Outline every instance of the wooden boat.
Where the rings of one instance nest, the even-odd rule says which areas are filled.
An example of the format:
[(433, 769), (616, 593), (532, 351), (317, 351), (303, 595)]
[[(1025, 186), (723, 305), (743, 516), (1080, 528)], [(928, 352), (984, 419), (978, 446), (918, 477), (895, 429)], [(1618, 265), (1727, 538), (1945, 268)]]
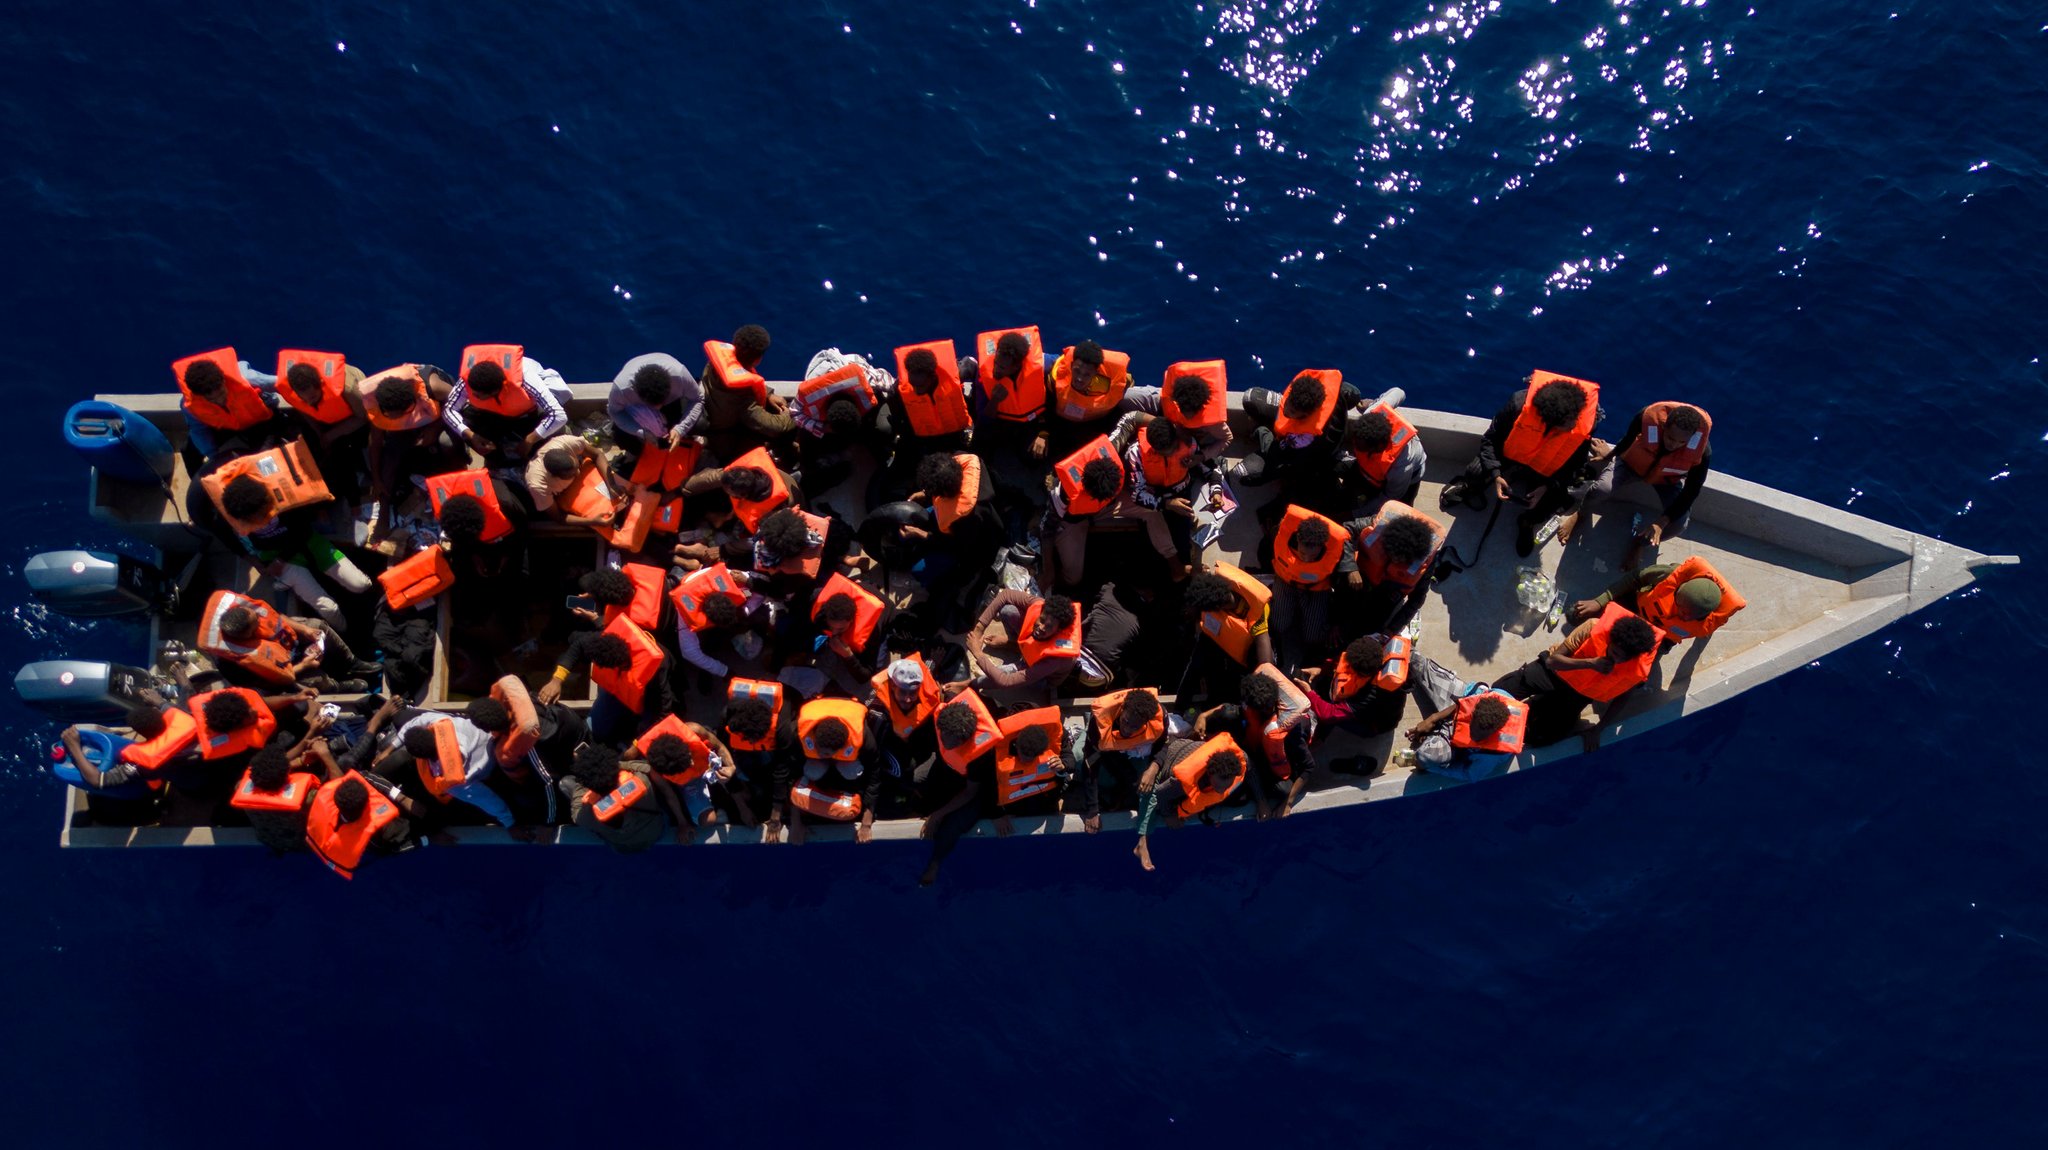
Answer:
[[(2017, 556), (1988, 556), (1716, 471), (1695, 506), (1687, 535), (1661, 549), (1666, 559), (1701, 554), (1743, 591), (1750, 605), (1707, 641), (1688, 643), (1663, 657), (1651, 682), (1616, 701), (1603, 715), (1598, 738), (1605, 746), (1695, 713), (1820, 658), (1969, 585), (1981, 567), (2018, 563)], [(1550, 544), (1526, 561), (1513, 556), (1510, 525), (1500, 528), (1476, 565), (1440, 586), (1417, 617), (1421, 629), (1417, 649), (1467, 680), (1491, 681), (1557, 641), (1513, 596), (1518, 564), (1535, 562), (1574, 598), (1594, 596), (1616, 577), (1634, 512), (1651, 508), (1639, 484), (1593, 509), (1567, 546)], [(94, 476), (90, 497), (92, 514), (173, 560), (191, 556), (211, 585), (249, 589), (255, 574), (246, 562), (200, 540), (181, 520), (188, 480), (182, 460), (162, 489)], [(61, 843), (76, 847), (254, 845), (253, 831), (229, 827), (166, 828), (101, 825), (82, 791), (67, 788)], [(1294, 812), (1304, 814), (1446, 789), (1458, 781), (1402, 767), (1384, 766), (1371, 777), (1338, 776), (1320, 766)], [(1418, 505), (1435, 515), (1437, 491), (1473, 456), (1487, 421), (1478, 417), (1403, 407), (1424, 440), (1430, 463)], [(1249, 500), (1202, 556), (1252, 569), (1258, 534)], [(174, 394), (99, 396), (148, 418), (179, 443), (184, 429)], [(450, 693), (444, 602), (441, 651), (424, 706), (458, 711), (467, 701)], [(548, 545), (600, 554), (603, 546), (586, 531), (538, 522), (533, 535)], [(1452, 512), (1450, 545), (1471, 556), (1487, 523), (1486, 511)], [(1339, 737), (1319, 746), (1319, 762), (1362, 752), (1386, 765), (1396, 736), (1342, 746)], [(609, 384), (578, 384), (568, 407), (572, 423), (602, 413)], [(1584, 753), (1578, 739), (1518, 755), (1510, 774)], [(1079, 834), (1078, 817), (1015, 818), (1016, 834)], [(152, 627), (152, 652), (163, 639), (192, 640), (193, 623), (159, 619)], [(875, 839), (917, 839), (919, 819), (877, 822)], [(758, 831), (723, 825), (700, 842), (760, 842)], [(455, 834), (478, 844), (510, 842), (496, 827), (458, 827)], [(813, 828), (811, 841), (850, 841), (851, 827)], [(597, 843), (597, 838), (571, 826), (554, 829), (561, 843)], [(694, 719), (715, 720), (716, 703), (692, 693)], [(1129, 829), (1134, 816), (1105, 813), (1103, 831)], [(1231, 398), (1240, 444), (1247, 438), (1235, 395)], [(1249, 819), (1249, 809), (1215, 812), (1228, 820)], [(1412, 699), (1404, 726), (1418, 719)], [(795, 383), (777, 383), (783, 394), (794, 394)], [(994, 834), (986, 822), (974, 834)]]

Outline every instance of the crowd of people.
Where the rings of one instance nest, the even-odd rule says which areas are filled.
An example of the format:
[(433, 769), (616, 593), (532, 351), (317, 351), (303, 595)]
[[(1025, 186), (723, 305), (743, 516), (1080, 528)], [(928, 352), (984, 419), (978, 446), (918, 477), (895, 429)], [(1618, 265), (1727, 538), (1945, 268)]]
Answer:
[[(1702, 557), (1638, 568), (1641, 553), (1681, 534), (1711, 464), (1707, 413), (1678, 401), (1644, 406), (1612, 445), (1596, 439), (1598, 385), (1539, 371), (1509, 396), (1438, 508), (1515, 506), (1518, 553), (1573, 531), (1579, 509), (1626, 483), (1648, 484), (1663, 510), (1636, 533), (1617, 584), (1570, 609), (1577, 625), (1553, 648), (1493, 684), (1465, 682), (1419, 650), (1413, 619), (1448, 563), (1445, 521), (1416, 507), (1427, 456), (1398, 389), (1368, 396), (1334, 369), (1303, 370), (1281, 391), (1245, 391), (1236, 452), (1222, 361), (1173, 363), (1155, 388), (1135, 384), (1128, 356), (1086, 340), (1049, 355), (1034, 327), (982, 332), (964, 357), (950, 339), (900, 346), (886, 366), (830, 347), (814, 355), (793, 395), (765, 382), (770, 333), (753, 324), (705, 345), (697, 372), (670, 354), (638, 355), (618, 371), (601, 418), (572, 426), (567, 384), (513, 344), (466, 347), (454, 371), (417, 363), (366, 374), (336, 353), (283, 351), (273, 376), (225, 349), (177, 361), (194, 519), (291, 597), (220, 588), (204, 602), (198, 646), (212, 661), (129, 715), (118, 755), (96, 762), (73, 728), (61, 740), (89, 789), (144, 788), (164, 825), (244, 824), (278, 853), (310, 852), (338, 874), (448, 836), (449, 825), (495, 823), (527, 842), (574, 823), (623, 852), (733, 824), (797, 844), (817, 825), (846, 824), (865, 843), (877, 819), (918, 818), (931, 849), (924, 882), (976, 822), (1064, 812), (1095, 834), (1106, 811), (1136, 814), (1138, 860), (1151, 870), (1150, 832), (1248, 803), (1260, 818), (1287, 816), (1319, 769), (1366, 776), (1384, 767), (1370, 756), (1318, 759), (1331, 735), (1394, 732), (1412, 694), (1424, 717), (1404, 732), (1416, 768), (1463, 779), (1501, 771), (1516, 753), (1581, 732), (1586, 711), (1646, 682), (1663, 650), (1713, 633), (1743, 602)], [(1205, 558), (1198, 531), (1260, 486), (1257, 559), (1246, 568)]]

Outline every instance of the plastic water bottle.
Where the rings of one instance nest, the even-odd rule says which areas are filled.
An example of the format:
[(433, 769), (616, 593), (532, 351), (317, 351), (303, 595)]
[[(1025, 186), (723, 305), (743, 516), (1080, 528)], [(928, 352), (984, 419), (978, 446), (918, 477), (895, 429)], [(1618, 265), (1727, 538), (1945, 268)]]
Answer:
[(1416, 752), (1411, 748), (1404, 747), (1394, 752), (1389, 761), (1389, 765), (1394, 768), (1411, 770), (1415, 768), (1417, 761)]
[(1567, 603), (1567, 597), (1564, 591), (1560, 588), (1552, 602), (1545, 618), (1545, 629), (1555, 631), (1564, 619)]
[(1545, 611), (1557, 590), (1551, 578), (1536, 566), (1523, 566), (1518, 569), (1515, 590), (1517, 600), (1525, 610), (1533, 613)]
[(1539, 528), (1534, 537), (1535, 546), (1539, 548), (1543, 546), (1556, 536), (1562, 522), (1562, 515), (1553, 515)]

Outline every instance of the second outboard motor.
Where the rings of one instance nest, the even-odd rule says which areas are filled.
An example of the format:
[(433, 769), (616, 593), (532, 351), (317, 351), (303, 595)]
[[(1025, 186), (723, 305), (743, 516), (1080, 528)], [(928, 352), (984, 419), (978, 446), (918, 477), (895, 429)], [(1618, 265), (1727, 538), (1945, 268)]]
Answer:
[(132, 557), (103, 552), (72, 550), (35, 554), (23, 569), (33, 598), (61, 614), (76, 617), (103, 617), (139, 613), (166, 606), (170, 588), (161, 570)]
[(63, 723), (93, 722), (118, 724), (132, 708), (141, 704), (140, 692), (154, 684), (153, 676), (141, 669), (120, 664), (85, 660), (51, 660), (27, 664), (14, 678), (15, 687), (23, 702)]

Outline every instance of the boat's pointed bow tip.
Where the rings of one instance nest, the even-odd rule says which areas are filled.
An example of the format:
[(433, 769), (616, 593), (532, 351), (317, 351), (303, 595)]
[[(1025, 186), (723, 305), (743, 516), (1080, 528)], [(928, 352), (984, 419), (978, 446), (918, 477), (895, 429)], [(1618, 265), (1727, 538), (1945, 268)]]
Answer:
[(2022, 562), (2019, 555), (1977, 555), (1967, 561), (1966, 565), (1973, 571), (1990, 567), (2017, 566)]

